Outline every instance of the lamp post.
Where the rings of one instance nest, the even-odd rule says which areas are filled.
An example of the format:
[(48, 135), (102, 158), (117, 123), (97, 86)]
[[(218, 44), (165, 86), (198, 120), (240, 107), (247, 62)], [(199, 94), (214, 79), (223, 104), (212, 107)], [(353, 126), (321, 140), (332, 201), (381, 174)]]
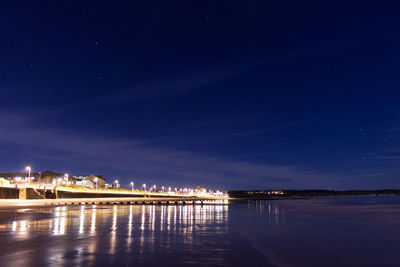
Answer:
[(69, 174), (67, 173), (64, 174), (65, 184), (68, 184)]
[(134, 188), (134, 182), (131, 182), (130, 184), (131, 186), (132, 192)]
[(145, 192), (146, 190), (146, 184), (143, 184), (143, 188)]
[(119, 184), (118, 180), (115, 180), (116, 187), (118, 190), (118, 182)]
[(96, 177), (94, 178), (95, 186), (96, 191), (97, 190), (98, 184), (98, 178)]
[(30, 184), (31, 178), (31, 167), (29, 166), (27, 166), (26, 169), (28, 172), (28, 178)]

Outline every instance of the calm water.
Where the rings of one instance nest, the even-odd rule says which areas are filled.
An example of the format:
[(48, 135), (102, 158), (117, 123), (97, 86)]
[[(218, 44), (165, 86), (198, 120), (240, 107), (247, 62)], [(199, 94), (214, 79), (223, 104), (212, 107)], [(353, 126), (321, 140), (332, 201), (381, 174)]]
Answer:
[(0, 266), (57, 266), (61, 265), (76, 266), (149, 266), (153, 265), (174, 266), (194, 265), (209, 266), (331, 266), (400, 265), (400, 198), (392, 197), (382, 198), (357, 198), (245, 202), (222, 206), (85, 206), (27, 209), (0, 209)]

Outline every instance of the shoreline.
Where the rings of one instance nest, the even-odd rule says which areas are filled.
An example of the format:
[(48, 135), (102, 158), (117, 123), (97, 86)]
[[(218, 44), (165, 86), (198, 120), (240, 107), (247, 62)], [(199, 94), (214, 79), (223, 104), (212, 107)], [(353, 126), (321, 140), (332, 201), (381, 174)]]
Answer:
[(93, 198), (89, 199), (85, 198), (75, 198), (53, 199), (33, 199), (29, 200), (11, 199), (0, 199), (0, 209), (17, 208), (33, 208), (48, 207), (69, 206), (92, 205), (156, 205), (214, 205), (224, 205), (235, 204), (247, 201), (271, 201), (294, 200), (305, 200), (329, 198), (354, 198), (391, 197), (400, 197), (400, 195), (391, 195), (344, 195), (301, 197), (286, 197), (264, 198), (240, 198), (218, 199), (185, 199), (179, 198), (175, 199), (157, 198)]

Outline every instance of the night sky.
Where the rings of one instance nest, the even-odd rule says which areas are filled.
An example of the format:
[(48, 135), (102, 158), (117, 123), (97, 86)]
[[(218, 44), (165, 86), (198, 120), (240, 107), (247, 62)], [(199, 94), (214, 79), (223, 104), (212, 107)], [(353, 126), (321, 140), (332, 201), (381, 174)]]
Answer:
[(48, 170), (73, 174), (102, 174), (110, 181), (117, 179), (126, 187), (130, 182), (182, 187), (201, 185), (216, 189), (266, 189), (273, 188), (296, 189), (315, 188), (338, 189), (377, 189), (400, 188), (400, 5), (394, 1), (347, 1), (342, 3), (322, 1), (303, 3), (299, 1), (214, 1), (75, 1), (1, 1), (0, 10), (0, 172), (22, 171), (30, 164), (34, 172)]

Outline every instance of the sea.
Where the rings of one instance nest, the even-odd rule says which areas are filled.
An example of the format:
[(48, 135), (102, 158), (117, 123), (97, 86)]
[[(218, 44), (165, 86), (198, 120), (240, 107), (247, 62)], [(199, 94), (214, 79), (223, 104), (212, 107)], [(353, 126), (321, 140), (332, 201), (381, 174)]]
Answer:
[(400, 197), (358, 197), (356, 198), (323, 198), (288, 200), (252, 201), (232, 201), (226, 205), (89, 205), (29, 208), (0, 208), (0, 267), (16, 266), (20, 267), (37, 266), (400, 266)]

